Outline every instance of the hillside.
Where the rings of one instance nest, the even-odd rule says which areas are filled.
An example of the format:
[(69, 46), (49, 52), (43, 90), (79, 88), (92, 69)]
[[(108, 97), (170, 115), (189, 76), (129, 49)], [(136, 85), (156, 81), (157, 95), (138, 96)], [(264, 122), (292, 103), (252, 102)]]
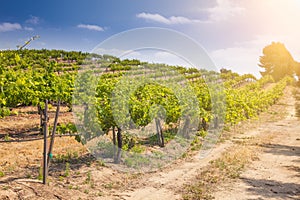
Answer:
[[(148, 63), (137, 60), (121, 60), (112, 56), (54, 50), (25, 50), (21, 51), (0, 51), (0, 117), (0, 182), (1, 186), (0, 199), (170, 199), (209, 199), (212, 195), (217, 197), (227, 195), (229, 200), (233, 193), (222, 193), (224, 187), (234, 187), (228, 184), (234, 179), (239, 179), (255, 159), (262, 157), (261, 162), (268, 163), (264, 150), (269, 147), (265, 141), (274, 142), (274, 149), (289, 145), (295, 147), (291, 154), (293, 159), (288, 161), (289, 170), (297, 171), (297, 165), (294, 161), (299, 153), (297, 147), (298, 143), (295, 113), (300, 111), (291, 108), (299, 104), (298, 93), (291, 85), (293, 81), (289, 76), (275, 83), (271, 76), (265, 76), (258, 80), (251, 74), (242, 75), (226, 70), (219, 72), (161, 64)], [(49, 174), (46, 185), (41, 185), (43, 166), (43, 132), (49, 137), (47, 141), (49, 146), (51, 136), (56, 125), (55, 143), (50, 157)], [(296, 199), (299, 192), (296, 188), (289, 196)], [(54, 116), (59, 105), (60, 110), (57, 125)], [(285, 129), (292, 142), (283, 139)], [(293, 186), (297, 186), (297, 180), (292, 178)], [(270, 159), (277, 160), (271, 155)]]

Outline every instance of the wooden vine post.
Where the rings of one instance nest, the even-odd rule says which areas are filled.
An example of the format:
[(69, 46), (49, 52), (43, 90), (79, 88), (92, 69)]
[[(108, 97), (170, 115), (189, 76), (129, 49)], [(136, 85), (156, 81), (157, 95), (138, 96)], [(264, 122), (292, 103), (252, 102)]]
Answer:
[(156, 128), (157, 132), (158, 142), (161, 147), (164, 147), (165, 145), (164, 138), (162, 130), (161, 123), (159, 118), (155, 118)]
[(44, 138), (43, 155), (43, 184), (46, 184), (47, 182), (48, 171), (50, 163), (50, 161), (52, 158), (52, 154), (55, 136), (58, 120), (59, 113), (60, 107), (60, 100), (58, 101), (57, 106), (56, 113), (54, 121), (54, 125), (52, 130), (50, 142), (49, 146), (49, 150), (47, 146), (48, 130), (48, 118), (49, 120), (48, 113), (48, 100), (45, 100), (45, 107), (43, 111), (44, 115), (43, 124), (43, 134)]
[(46, 184), (47, 176), (47, 171), (48, 173), (47, 166), (47, 143), (48, 127), (48, 100), (45, 100), (44, 116), (43, 129), (44, 140), (43, 157), (43, 184)]
[(58, 120), (60, 107), (60, 99), (57, 103), (57, 107), (55, 116), (53, 128), (52, 130), (50, 144), (48, 153), (47, 162), (47, 168), (49, 168), (50, 162), (50, 158), (51, 160), (53, 156), (52, 155), (53, 148), (55, 136)]

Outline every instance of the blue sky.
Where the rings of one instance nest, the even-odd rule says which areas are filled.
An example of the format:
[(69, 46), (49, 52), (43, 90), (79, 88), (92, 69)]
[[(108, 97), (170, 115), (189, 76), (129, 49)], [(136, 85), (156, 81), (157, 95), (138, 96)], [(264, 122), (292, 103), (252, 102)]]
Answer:
[(300, 18), (300, 0), (266, 0), (262, 1), (250, 0), (239, 1), (235, 0), (131, 0), (92, 0), (86, 1), (72, 0), (64, 0), (39, 1), (35, 0), (21, 1), (12, 0), (1, 3), (0, 12), (0, 49), (16, 49), (16, 45), (22, 44), (33, 35), (40, 35), (39, 39), (31, 43), (27, 48), (39, 48), (90, 51), (98, 44), (113, 35), (133, 28), (150, 27), (158, 27), (172, 29), (183, 33), (192, 38), (204, 47), (219, 69), (224, 66), (240, 73), (253, 73), (258, 76), (259, 67), (257, 65), (263, 47), (274, 41), (280, 41), (284, 43), (296, 60), (300, 61), (300, 42), (299, 38), (300, 32), (299, 24)]

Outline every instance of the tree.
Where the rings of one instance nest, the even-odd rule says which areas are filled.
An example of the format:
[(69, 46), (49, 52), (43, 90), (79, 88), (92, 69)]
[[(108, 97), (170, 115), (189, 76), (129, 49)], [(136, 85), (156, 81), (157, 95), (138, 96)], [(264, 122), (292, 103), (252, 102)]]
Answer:
[(295, 68), (295, 72), (298, 77), (298, 80), (300, 84), (300, 63), (298, 62), (296, 62)]
[(270, 75), (275, 79), (273, 80), (278, 81), (287, 75), (289, 76), (293, 76), (295, 72), (296, 64), (296, 63), (293, 58), (289, 52), (283, 44), (279, 42), (272, 42), (272, 44), (267, 46), (263, 49), (263, 56), (260, 57), (260, 62), (259, 66), (265, 69), (265, 71), (261, 72), (260, 72), (262, 76)]

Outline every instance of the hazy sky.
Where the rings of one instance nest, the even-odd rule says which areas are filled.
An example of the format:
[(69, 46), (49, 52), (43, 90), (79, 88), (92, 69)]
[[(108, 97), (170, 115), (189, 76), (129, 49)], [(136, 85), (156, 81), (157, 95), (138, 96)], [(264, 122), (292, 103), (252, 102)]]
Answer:
[[(263, 47), (274, 41), (283, 42), (296, 60), (300, 61), (300, 23), (300, 0), (219, 0), (131, 0), (93, 0), (85, 1), (73, 0), (23, 1), (10, 0), (1, 3), (0, 12), (0, 49), (16, 49), (16, 45), (21, 44), (34, 35), (40, 35), (39, 39), (31, 43), (27, 48), (39, 48), (90, 51), (98, 44), (113, 35), (133, 28), (150, 27), (159, 27), (172, 29), (183, 33), (192, 38), (204, 47), (219, 69), (225, 67), (240, 73), (253, 73), (258, 76), (259, 67), (257, 63)], [(164, 55), (165, 60), (171, 60)]]

